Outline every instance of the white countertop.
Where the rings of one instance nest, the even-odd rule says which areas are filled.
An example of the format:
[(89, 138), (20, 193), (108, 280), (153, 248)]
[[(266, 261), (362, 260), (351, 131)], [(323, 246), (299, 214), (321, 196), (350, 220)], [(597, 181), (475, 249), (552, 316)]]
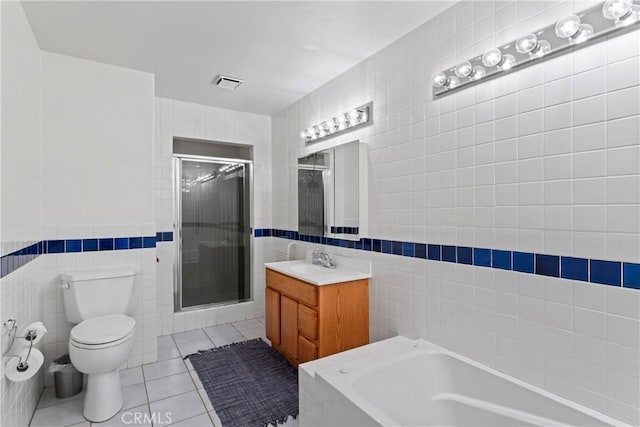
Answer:
[(309, 260), (302, 260), (264, 263), (265, 267), (278, 272), (298, 279), (314, 285), (319, 286), (371, 278), (371, 262), (367, 260), (352, 259), (347, 257), (331, 256), (336, 267), (332, 269), (317, 265), (312, 264)]

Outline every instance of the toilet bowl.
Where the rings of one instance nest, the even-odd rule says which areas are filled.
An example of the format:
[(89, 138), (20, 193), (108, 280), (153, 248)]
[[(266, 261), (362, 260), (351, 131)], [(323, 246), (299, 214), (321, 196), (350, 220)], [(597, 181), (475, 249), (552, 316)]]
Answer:
[(121, 409), (123, 403), (120, 383), (119, 368), (127, 359), (132, 349), (135, 324), (135, 320), (128, 316), (120, 314), (92, 318), (82, 322), (71, 330), (69, 345), (69, 352), (72, 363), (79, 371), (88, 374), (87, 387), (85, 398), (83, 414), (89, 421), (100, 422), (109, 419)]
[(81, 372), (87, 374), (87, 385), (83, 413), (86, 418), (93, 422), (105, 421), (117, 414), (122, 407), (122, 395), (119, 372), (120, 367), (128, 360), (133, 344), (136, 321), (130, 316), (132, 309), (132, 298), (137, 272), (130, 269), (105, 269), (97, 270), (61, 274), (65, 313), (68, 321), (77, 324), (71, 331), (69, 342), (69, 353), (72, 364)]

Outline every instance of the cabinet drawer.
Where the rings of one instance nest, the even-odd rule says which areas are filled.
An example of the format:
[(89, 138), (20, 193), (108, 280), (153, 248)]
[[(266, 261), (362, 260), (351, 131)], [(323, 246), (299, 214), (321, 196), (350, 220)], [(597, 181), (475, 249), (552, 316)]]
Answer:
[(317, 290), (315, 286), (311, 285), (269, 269), (266, 269), (266, 285), (281, 293), (297, 300), (307, 305), (315, 307), (318, 303)]
[(313, 360), (317, 359), (317, 346), (312, 342), (308, 340), (304, 337), (300, 335), (298, 338), (298, 363), (302, 363)]
[(302, 304), (298, 304), (298, 324), (299, 332), (304, 335), (308, 338), (313, 340), (317, 340), (317, 333), (318, 315), (316, 311)]

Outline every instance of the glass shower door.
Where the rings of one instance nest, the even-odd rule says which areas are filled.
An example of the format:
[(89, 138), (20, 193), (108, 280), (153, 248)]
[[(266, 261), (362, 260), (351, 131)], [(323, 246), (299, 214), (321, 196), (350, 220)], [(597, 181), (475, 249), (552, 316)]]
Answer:
[(250, 237), (250, 184), (251, 164), (242, 162), (208, 158), (191, 158), (184, 156), (176, 156), (174, 161), (176, 180), (177, 249), (176, 288), (175, 299), (176, 311), (208, 305), (237, 302), (250, 299), (251, 282)]

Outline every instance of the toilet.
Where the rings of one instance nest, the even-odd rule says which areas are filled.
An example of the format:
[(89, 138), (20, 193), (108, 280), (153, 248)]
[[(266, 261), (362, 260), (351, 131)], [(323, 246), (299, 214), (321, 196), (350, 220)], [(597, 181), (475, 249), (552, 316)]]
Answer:
[(65, 311), (67, 320), (77, 325), (70, 331), (69, 352), (72, 363), (79, 371), (88, 375), (83, 414), (91, 422), (101, 422), (107, 420), (119, 412), (123, 404), (119, 372), (119, 368), (126, 362), (131, 352), (136, 321), (128, 315), (132, 312), (132, 298), (137, 272), (131, 269), (110, 269), (67, 273), (61, 275)]

